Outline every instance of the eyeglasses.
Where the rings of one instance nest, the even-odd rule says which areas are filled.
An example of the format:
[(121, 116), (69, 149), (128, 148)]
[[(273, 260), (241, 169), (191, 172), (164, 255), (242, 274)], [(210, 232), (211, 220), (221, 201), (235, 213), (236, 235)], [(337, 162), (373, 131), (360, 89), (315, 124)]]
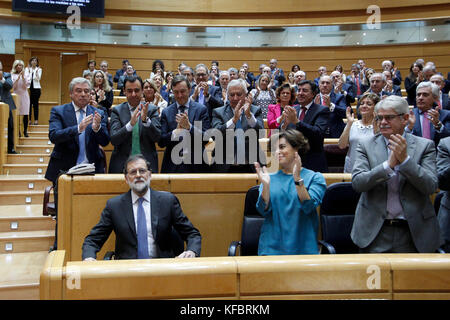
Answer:
[(127, 172), (128, 175), (132, 176), (136, 176), (138, 172), (141, 175), (143, 175), (150, 171), (147, 169), (141, 168), (137, 168), (139, 169), (134, 169)]
[(197, 73), (196, 76), (199, 77), (205, 77), (208, 75), (204, 73)]
[(377, 115), (375, 118), (376, 121), (381, 122), (383, 119), (387, 121), (388, 122), (392, 121), (395, 117), (402, 116), (405, 114), (403, 113), (395, 115)]

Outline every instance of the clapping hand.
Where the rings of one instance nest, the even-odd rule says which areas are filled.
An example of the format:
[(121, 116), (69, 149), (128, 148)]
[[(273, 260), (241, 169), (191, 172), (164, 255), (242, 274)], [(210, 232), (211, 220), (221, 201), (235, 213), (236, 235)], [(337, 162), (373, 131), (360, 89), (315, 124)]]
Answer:
[(92, 123), (92, 129), (96, 132), (100, 129), (101, 123), (101, 118), (100, 114), (96, 111), (95, 111)]
[(133, 126), (137, 123), (142, 107), (142, 106), (140, 103), (135, 109), (133, 112), (131, 116), (130, 122), (131, 126)]
[(261, 167), (259, 163), (257, 162), (254, 163), (254, 164), (259, 181), (265, 186), (269, 186), (270, 184), (270, 176), (267, 170), (266, 166)]
[(141, 110), (141, 120), (144, 122), (146, 122), (147, 118), (148, 109), (149, 105), (149, 102), (147, 102), (143, 104)]
[(389, 139), (389, 143), (388, 148), (392, 151), (390, 156), (388, 160), (390, 167), (394, 169), (395, 165), (400, 164), (407, 159), (407, 144), (406, 140), (402, 135), (398, 134), (392, 134)]
[(178, 113), (180, 114), (176, 114), (177, 129), (184, 129), (189, 130), (190, 128), (190, 124), (187, 113)]
[(294, 181), (296, 181), (300, 180), (300, 173), (302, 169), (302, 162), (300, 157), (298, 153), (296, 152), (294, 157), (294, 161), (293, 174)]

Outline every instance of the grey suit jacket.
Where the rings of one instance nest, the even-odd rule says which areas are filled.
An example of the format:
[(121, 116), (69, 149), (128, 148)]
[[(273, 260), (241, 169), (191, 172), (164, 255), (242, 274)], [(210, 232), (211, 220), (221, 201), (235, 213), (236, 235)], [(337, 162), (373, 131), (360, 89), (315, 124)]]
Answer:
[[(436, 173), (436, 153), (433, 141), (406, 133), (407, 147), (407, 152), (410, 158), (399, 170), (400, 175), (399, 182), (400, 201), (415, 245), (418, 251), (422, 253), (426, 252), (433, 253), (443, 243), (439, 231), (439, 227), (433, 205), (430, 200), (430, 195), (436, 191), (438, 184)], [(352, 174), (352, 186), (357, 191), (362, 193), (357, 206), (351, 237), (355, 244), (362, 248), (367, 247), (377, 236), (387, 216), (387, 181), (389, 177), (383, 167), (383, 162), (389, 158), (383, 135), (379, 134), (373, 137), (363, 140), (357, 145), (355, 163)]]
[(10, 91), (13, 86), (13, 85), (10, 73), (3, 72), (3, 78), (6, 79), (4, 83), (0, 82), (0, 100), (5, 103), (9, 105), (9, 109), (12, 110), (16, 109), (16, 106), (11, 94)]
[[(113, 108), (111, 112), (110, 128), (111, 142), (114, 147), (110, 160), (109, 173), (122, 173), (124, 165), (127, 159), (131, 155), (132, 141), (132, 132), (128, 132), (125, 125), (131, 120), (131, 114), (127, 101)], [(161, 127), (157, 107), (149, 104), (147, 116), (151, 122), (148, 128), (143, 125), (141, 119), (138, 120), (141, 152), (144, 156), (151, 164), (152, 172), (158, 173), (158, 158), (155, 143), (157, 143), (161, 136)]]
[(437, 170), (439, 185), (440, 190), (445, 191), (441, 201), (440, 209), (438, 215), (438, 219), (442, 234), (447, 245), (450, 244), (450, 137), (446, 137), (448, 138), (441, 139), (439, 144), (437, 148), (438, 151), (437, 156)]

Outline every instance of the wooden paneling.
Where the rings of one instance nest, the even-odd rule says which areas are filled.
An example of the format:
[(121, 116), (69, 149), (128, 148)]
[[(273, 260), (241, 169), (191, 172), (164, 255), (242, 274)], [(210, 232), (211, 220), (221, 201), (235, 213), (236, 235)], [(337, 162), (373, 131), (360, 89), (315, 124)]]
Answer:
[(7, 104), (0, 102), (0, 172), (3, 172), (3, 165), (6, 164), (7, 156), (7, 152), (8, 128), (9, 106)]
[[(105, 4), (105, 18), (89, 18), (88, 21), (94, 21), (100, 23), (124, 24), (167, 25), (196, 26), (289, 26), (335, 24), (365, 23), (372, 12), (367, 13), (367, 7), (376, 4), (380, 9), (381, 13), (380, 18), (382, 22), (421, 19), (441, 18), (450, 16), (450, 4), (444, 0), (413, 1), (405, 0), (394, 1), (384, 0), (377, 1), (367, 0), (360, 1), (356, 0), (343, 1), (325, 0), (313, 2), (304, 0), (282, 0), (275, 3), (270, 0), (248, 1), (232, 0), (228, 1), (206, 0), (199, 0), (191, 1), (187, 4), (174, 0), (164, 0), (152, 1), (150, 6), (147, 0), (107, 0)], [(11, 0), (0, 0), (0, 16), (24, 20), (54, 22), (62, 19), (55, 16), (44, 16), (38, 14), (11, 12)]]

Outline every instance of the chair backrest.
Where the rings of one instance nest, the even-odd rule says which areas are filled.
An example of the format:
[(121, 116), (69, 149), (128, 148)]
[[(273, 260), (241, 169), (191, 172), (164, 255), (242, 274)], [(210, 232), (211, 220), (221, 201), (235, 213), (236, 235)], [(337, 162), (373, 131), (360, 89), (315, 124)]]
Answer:
[(247, 256), (258, 255), (258, 247), (261, 227), (263, 223), (265, 218), (261, 216), (244, 216), (242, 231), (240, 251), (240, 256)]
[(259, 185), (255, 185), (257, 186), (253, 186), (247, 191), (245, 199), (244, 210), (244, 216), (261, 216), (259, 212), (257, 211), (256, 206), (257, 201), (259, 196)]
[(322, 238), (325, 242), (329, 243), (335, 247), (337, 253), (354, 253), (358, 252), (358, 248), (351, 239), (350, 234), (352, 228), (356, 207), (359, 200), (360, 194), (353, 189), (351, 182), (339, 182), (328, 186), (320, 207), (320, 218), (321, 222)]
[(329, 170), (330, 173), (340, 173), (344, 172), (344, 168), (346, 153), (347, 155), (348, 148), (342, 149), (341, 150), (337, 144), (327, 144), (325, 145), (324, 146), (324, 152), (326, 157), (327, 163)]

